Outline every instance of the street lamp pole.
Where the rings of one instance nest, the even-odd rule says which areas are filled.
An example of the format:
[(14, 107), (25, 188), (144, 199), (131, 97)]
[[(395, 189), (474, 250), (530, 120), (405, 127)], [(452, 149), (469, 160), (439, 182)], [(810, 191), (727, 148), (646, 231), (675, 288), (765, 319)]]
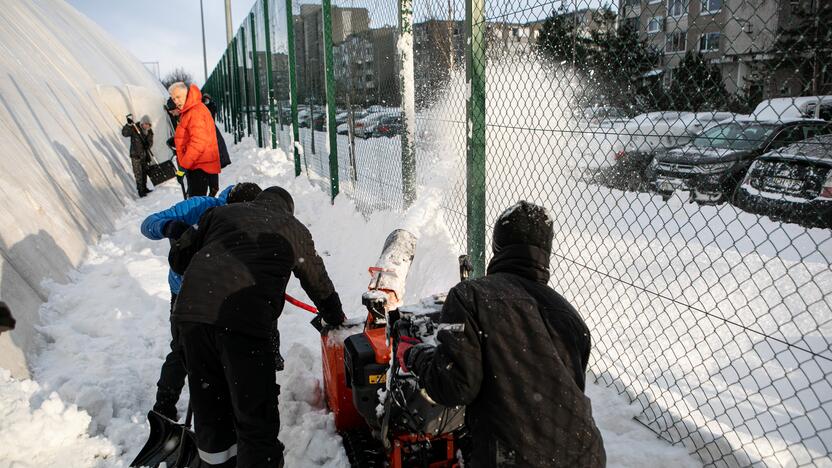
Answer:
[(226, 28), (227, 44), (230, 44), (233, 36), (232, 31), (232, 19), (231, 4), (231, 0), (225, 0), (225, 8)]
[(204, 73), (204, 79), (206, 83), (208, 78), (207, 69), (207, 62), (206, 45), (205, 34), (204, 19), (203, 0), (200, 0), (200, 10), (201, 18), (202, 38), (203, 57)]

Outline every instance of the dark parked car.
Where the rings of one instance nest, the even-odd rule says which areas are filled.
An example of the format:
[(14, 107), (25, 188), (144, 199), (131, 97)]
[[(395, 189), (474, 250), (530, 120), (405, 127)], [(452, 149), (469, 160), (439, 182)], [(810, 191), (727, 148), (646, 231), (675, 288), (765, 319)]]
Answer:
[(767, 216), (772, 219), (801, 224), (808, 227), (832, 228), (832, 135), (825, 135), (806, 140), (766, 154), (757, 159), (750, 167), (746, 176), (737, 191), (734, 202), (737, 206), (746, 211)]
[(381, 119), (373, 131), (373, 137), (392, 137), (400, 134), (402, 125), (401, 116), (389, 116)]
[(744, 178), (749, 167), (756, 158), (769, 151), (818, 135), (829, 133), (829, 123), (824, 121), (801, 119), (786, 122), (743, 120), (719, 124), (704, 131), (689, 144), (656, 155), (648, 170), (652, 188), (666, 199), (676, 190), (689, 191), (693, 201), (710, 204), (721, 203), (731, 199), (740, 181)]

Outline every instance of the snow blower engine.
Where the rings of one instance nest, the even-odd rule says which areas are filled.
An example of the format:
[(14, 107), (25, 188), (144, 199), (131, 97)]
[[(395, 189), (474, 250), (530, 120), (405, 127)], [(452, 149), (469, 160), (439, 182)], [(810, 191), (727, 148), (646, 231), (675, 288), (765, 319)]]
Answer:
[(395, 357), (395, 350), (401, 335), (417, 337), (428, 343), (434, 343), (444, 295), (435, 295), (411, 306), (402, 306), (406, 277), (415, 254), (416, 238), (406, 230), (396, 230), (388, 236), (377, 265), (369, 269), (371, 281), (361, 300), (369, 312), (360, 333), (353, 328), (332, 332), (322, 338), (324, 386), (328, 406), (334, 414), (336, 428), (342, 436), (352, 467), (415, 467), (448, 468), (459, 466), (457, 454), (458, 443), (464, 432), (464, 407), (447, 407), (437, 404), (419, 387), (416, 376), (402, 371)]

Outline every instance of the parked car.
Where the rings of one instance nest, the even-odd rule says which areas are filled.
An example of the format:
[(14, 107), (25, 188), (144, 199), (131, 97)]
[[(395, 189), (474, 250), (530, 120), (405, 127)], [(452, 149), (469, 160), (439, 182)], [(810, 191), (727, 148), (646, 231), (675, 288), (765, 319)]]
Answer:
[(626, 121), (628, 118), (625, 111), (619, 108), (610, 106), (593, 106), (582, 109), (582, 118), (585, 123), (589, 125), (611, 125), (612, 122), (617, 121)]
[[(312, 125), (315, 130), (322, 130), (324, 126), (326, 120), (326, 116), (325, 112), (314, 110), (311, 115)], [(298, 123), (300, 128), (308, 128), (310, 125), (310, 116), (307, 110), (303, 112), (299, 112), (298, 117)]]
[(646, 171), (657, 152), (687, 144), (704, 129), (714, 125), (719, 121), (735, 118), (735, 114), (724, 112), (653, 112), (639, 115), (627, 121), (618, 134), (618, 141), (614, 148), (612, 167), (605, 169), (602, 173), (600, 182), (608, 186), (625, 190), (644, 190), (649, 182)]
[[(347, 122), (349, 115), (349, 111), (345, 111), (336, 115), (336, 125), (339, 127)], [(356, 120), (366, 117), (369, 113), (365, 110), (357, 110), (353, 111), (353, 118)], [(345, 126), (343, 134), (347, 133)], [(341, 133), (340, 130), (339, 128), (339, 133)]]
[(372, 137), (377, 125), (382, 118), (390, 116), (396, 116), (400, 115), (400, 111), (396, 110), (397, 111), (388, 111), (376, 113), (371, 113), (366, 117), (355, 122), (355, 136), (366, 139)]
[(736, 206), (748, 212), (767, 216), (772, 219), (795, 223), (810, 227), (832, 228), (832, 135), (823, 135), (796, 143), (765, 154), (753, 162), (737, 191), (734, 202)]
[(795, 97), (775, 98), (762, 101), (757, 105), (751, 115), (751, 118), (758, 120), (778, 120), (778, 121), (802, 118), (809, 118), (830, 121), (832, 120), (832, 96), (826, 95), (821, 96), (809, 96)]
[(756, 158), (765, 153), (817, 135), (829, 133), (829, 123), (819, 120), (799, 119), (788, 121), (770, 121), (740, 120), (719, 124), (704, 131), (689, 144), (656, 155), (648, 170), (651, 188), (667, 199), (677, 190), (689, 191), (691, 200), (701, 203), (722, 203), (733, 196), (738, 184), (745, 176), (749, 167)]
[(383, 117), (373, 131), (373, 137), (392, 137), (400, 134), (402, 125), (401, 115)]

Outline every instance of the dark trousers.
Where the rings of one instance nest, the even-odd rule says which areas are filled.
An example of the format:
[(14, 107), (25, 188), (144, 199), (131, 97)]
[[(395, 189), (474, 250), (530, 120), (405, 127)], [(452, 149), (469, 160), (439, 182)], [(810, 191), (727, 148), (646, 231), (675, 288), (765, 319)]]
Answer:
[[(157, 383), (157, 389), (156, 402), (154, 406), (154, 410), (173, 420), (177, 420), (177, 414), (176, 405), (179, 399), (184, 386), (187, 373), (178, 341), (178, 332), (174, 324), (171, 322), (171, 350), (167, 355), (165, 360), (162, 366), (159, 379)], [(176, 301), (177, 295), (172, 293), (171, 298), (171, 312)]]
[(148, 193), (147, 182), (148, 178), (147, 173), (147, 162), (142, 158), (131, 158), (132, 167), (136, 184), (137, 191), (140, 196), (144, 196)]
[(196, 196), (204, 196), (208, 195), (212, 175), (205, 172), (199, 169), (186, 171), (187, 189), (187, 194), (188, 198)]
[(215, 197), (219, 190), (219, 174), (208, 174), (209, 186), (209, 196)]
[(275, 361), (271, 340), (237, 333), (206, 324), (184, 322), (178, 324), (179, 341), (183, 351), (188, 375), (191, 403), (195, 419), (195, 430), (201, 459), (210, 466), (247, 468), (254, 467), (283, 467), (283, 445), (278, 439), (279, 426), (278, 397), (279, 390), (274, 373)]

